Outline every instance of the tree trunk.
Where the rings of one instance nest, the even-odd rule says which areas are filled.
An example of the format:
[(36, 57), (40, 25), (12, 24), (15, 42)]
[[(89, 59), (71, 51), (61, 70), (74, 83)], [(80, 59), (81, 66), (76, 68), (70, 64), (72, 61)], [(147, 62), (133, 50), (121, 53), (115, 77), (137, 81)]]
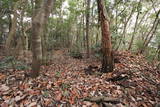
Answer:
[(43, 56), (42, 50), (43, 52), (42, 47), (42, 40), (41, 40), (44, 33), (44, 28), (47, 23), (47, 20), (49, 16), (51, 7), (52, 7), (53, 0), (36, 0), (35, 3), (35, 9), (33, 14), (32, 25), (32, 54), (33, 52), (32, 68), (31, 77), (37, 77), (39, 75), (40, 67), (40, 66), (42, 62), (42, 54)]
[(84, 17), (77, 17), (77, 19), (75, 20), (81, 19), (79, 24), (77, 21), (76, 25), (77, 23), (76, 34), (76, 42), (78, 46), (82, 46), (80, 45), (81, 43), (80, 38), (81, 40), (80, 36), (81, 32), (81, 23), (83, 19), (82, 18)]
[(109, 28), (109, 22), (106, 15), (106, 10), (104, 2), (104, 0), (97, 0), (98, 8), (98, 12), (101, 24), (102, 36), (102, 52), (103, 56), (102, 65), (102, 71), (103, 73), (112, 72), (114, 68), (114, 63), (112, 50), (111, 39)]
[(24, 17), (25, 9), (28, 3), (29, 2), (25, 0), (22, 4), (21, 8), (22, 12), (21, 10), (20, 21), (21, 28), (20, 26), (21, 33), (21, 37), (20, 35), (21, 40), (20, 38), (21, 42), (20, 40), (21, 44), (20, 43), (18, 44), (22, 45), (22, 51), (24, 55), (25, 53), (24, 49), (25, 50), (28, 50), (28, 38), (26, 32), (25, 34), (25, 30), (24, 21), (23, 23)]
[(38, 76), (39, 75), (40, 67), (42, 59), (42, 46), (41, 41), (42, 27), (44, 20), (44, 14), (42, 6), (43, 5), (43, 1), (41, 0), (36, 0), (35, 3), (35, 8), (33, 13), (32, 22), (32, 51), (33, 55), (32, 64), (32, 71), (30, 76), (33, 77), (33, 78)]
[(6, 41), (6, 48), (8, 54), (10, 48), (11, 48), (13, 40), (16, 34), (17, 22), (18, 15), (16, 11), (17, 11), (17, 7), (18, 3), (16, 3), (13, 10), (14, 14), (13, 12), (13, 18), (11, 20), (11, 25), (10, 29), (7, 40)]
[(87, 0), (86, 14), (86, 37), (87, 51), (87, 58), (91, 57), (90, 56), (89, 45), (89, 27), (90, 13), (90, 0)]
[(133, 42), (135, 37), (135, 34), (137, 30), (138, 21), (140, 13), (139, 6), (140, 8), (141, 1), (142, 0), (140, 0), (138, 5), (137, 8), (138, 13), (137, 13), (135, 25), (132, 37), (128, 48), (129, 51), (132, 47)]
[[(160, 22), (158, 16), (159, 18), (160, 10), (156, 13), (156, 17), (153, 23), (153, 25), (150, 30), (147, 34), (143, 44), (143, 48), (139, 51), (139, 53), (143, 53), (150, 42), (153, 37), (154, 33), (155, 33), (159, 23)], [(149, 39), (148, 40), (148, 38), (149, 38)]]
[(51, 12), (54, 0), (45, 0), (44, 5), (43, 9), (44, 7), (44, 24), (42, 25), (44, 30), (42, 31), (44, 31), (42, 35), (42, 55), (43, 59), (42, 57), (43, 62), (42, 60), (43, 64), (47, 64), (47, 58), (48, 60), (47, 55), (47, 47), (48, 49), (47, 44), (47, 39), (48, 41), (47, 32), (47, 25), (49, 16)]
[[(86, 47), (86, 42), (85, 29), (85, 13), (83, 13), (83, 23), (82, 21), (83, 28), (83, 32), (82, 30), (83, 34), (82, 32), (83, 36), (83, 47), (85, 51)], [(85, 2), (84, 4), (83, 2), (83, 8), (84, 6)]]
[(126, 34), (126, 30), (128, 23), (132, 16), (134, 12), (134, 7), (133, 7), (129, 16), (126, 20), (124, 24), (122, 35), (124, 37), (120, 38), (120, 41), (118, 47), (115, 49), (118, 50), (119, 49), (123, 39), (125, 39)]

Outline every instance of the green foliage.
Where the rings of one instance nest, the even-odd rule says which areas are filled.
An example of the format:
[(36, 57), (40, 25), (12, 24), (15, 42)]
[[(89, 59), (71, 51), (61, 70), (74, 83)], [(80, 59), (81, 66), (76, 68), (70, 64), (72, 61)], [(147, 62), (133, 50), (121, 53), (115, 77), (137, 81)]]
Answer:
[(136, 50), (140, 50), (144, 48), (144, 41), (140, 39), (136, 41)]
[(60, 45), (56, 42), (57, 41), (51, 38), (49, 38), (49, 40), (47, 42), (47, 50), (51, 50), (57, 47), (58, 46)]
[(96, 44), (91, 47), (92, 49), (92, 50), (96, 51), (101, 49), (101, 43), (98, 43)]
[(60, 78), (61, 76), (62, 71), (56, 71), (55, 73), (55, 77)]
[(50, 94), (49, 91), (42, 91), (43, 96), (47, 98), (47, 96), (48, 98)]
[[(85, 40), (86, 20), (86, 12), (90, 12), (90, 31), (89, 37), (91, 49), (96, 57), (101, 57), (101, 47), (100, 43), (94, 44), (100, 41), (101, 37), (101, 33), (96, 36), (97, 32), (100, 33), (100, 27), (98, 23), (98, 16), (97, 3), (94, 1), (91, 2), (90, 11), (86, 10), (86, 1), (82, 0), (57, 0), (53, 6), (53, 10), (49, 19), (45, 33), (47, 41), (47, 50), (50, 51), (53, 49), (67, 48), (71, 47), (70, 56), (77, 58), (82, 58), (82, 46)], [(140, 2), (136, 0), (105, 0), (105, 5), (107, 9), (107, 13), (110, 24), (110, 31), (112, 38), (112, 43), (113, 49), (118, 47), (120, 39), (122, 41), (120, 45), (120, 50), (126, 50), (131, 39), (132, 33), (134, 28), (136, 12), (140, 12), (139, 19), (138, 17), (138, 22), (140, 22), (142, 18), (142, 23), (137, 26), (137, 30), (135, 36), (135, 38), (139, 36), (140, 38), (144, 39), (147, 33), (151, 28), (153, 23), (156, 16), (154, 9), (153, 11), (153, 6), (149, 0)], [(1, 39), (2, 35), (8, 34), (9, 33), (3, 30), (8, 30), (10, 27), (11, 16), (14, 16), (12, 11), (16, 3), (18, 6), (18, 19), (20, 21), (22, 9), (24, 12), (24, 18), (32, 18), (32, 14), (35, 5), (32, 5), (31, 1), (26, 1), (22, 3), (20, 0), (0, 0), (0, 7), (0, 43), (5, 43), (5, 39), (7, 36)], [(28, 68), (23, 66), (26, 64), (19, 64), (17, 67), (17, 62), (15, 59), (9, 58), (11, 61), (3, 63), (0, 62), (2, 66), (3, 65), (12, 67), (16, 66), (16, 69), (25, 69)], [(158, 27), (154, 35), (154, 43), (148, 43), (152, 47), (157, 48), (158, 44), (160, 44), (160, 32)], [(132, 50), (136, 51), (144, 48), (143, 45), (143, 41), (139, 39), (135, 39), (133, 43), (134, 44)], [(133, 12), (128, 22), (126, 30), (124, 35), (123, 34), (124, 25), (127, 21), (131, 13)], [(31, 45), (31, 30), (24, 32), (27, 33), (29, 38), (29, 48)], [(16, 32), (21, 32), (22, 25), (18, 21)], [(155, 54), (151, 52), (145, 55), (150, 59)], [(159, 10), (155, 7), (160, 3), (154, 0), (154, 6), (156, 11)], [(30, 24), (23, 23), (24, 30)], [(145, 12), (148, 12), (146, 16), (143, 19), (143, 15), (145, 15)], [(67, 6), (63, 5), (67, 2)], [(49, 60), (51, 55), (47, 57)], [(122, 37), (125, 35), (125, 38)]]
[(151, 62), (152, 61), (154, 60), (156, 53), (156, 49), (151, 47), (148, 47), (145, 52), (146, 59)]
[[(160, 43), (160, 32), (157, 32), (156, 35), (156, 40), (155, 38), (156, 45), (157, 47)], [(159, 26), (159, 28), (160, 28), (160, 27)]]
[(78, 51), (71, 51), (70, 53), (70, 57), (71, 56), (74, 58), (81, 59), (82, 57), (82, 53), (81, 53)]
[[(28, 70), (30, 67), (20, 62), (16, 65), (16, 69), (19, 70)], [(19, 64), (19, 65), (18, 66), (18, 64)]]
[(74, 58), (82, 59), (80, 58), (82, 58), (82, 54), (80, 48), (80, 46), (78, 45), (74, 45), (70, 51), (69, 55), (73, 57)]
[(69, 83), (62, 83), (60, 86), (62, 90), (65, 90), (71, 87)]
[(101, 47), (101, 43), (96, 43), (98, 44), (93, 45), (91, 49), (92, 49), (93, 52), (95, 57), (100, 58), (102, 58), (102, 52)]
[(140, 12), (142, 9), (142, 3), (140, 3), (139, 5), (138, 3), (137, 12)]
[(117, 33), (114, 31), (111, 33), (112, 38), (111, 36), (112, 40), (112, 42), (111, 40), (113, 48), (117, 47), (119, 41), (122, 39), (123, 35), (121, 35)]
[(9, 69), (13, 69), (16, 70), (14, 69), (19, 70), (26, 70), (30, 69), (30, 67), (23, 63), (17, 60), (12, 56), (7, 56), (9, 57), (6, 57), (0, 61), (0, 69), (3, 70)]
[(70, 95), (69, 91), (65, 90), (63, 92), (63, 96), (65, 96), (66, 97)]
[(12, 2), (11, 0), (1, 0), (0, 4), (2, 7), (3, 8), (8, 8), (9, 6)]

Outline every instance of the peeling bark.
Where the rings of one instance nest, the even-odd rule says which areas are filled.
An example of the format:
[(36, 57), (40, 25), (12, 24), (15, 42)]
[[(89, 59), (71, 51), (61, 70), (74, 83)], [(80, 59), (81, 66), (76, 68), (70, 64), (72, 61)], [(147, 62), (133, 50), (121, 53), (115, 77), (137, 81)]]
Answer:
[(102, 65), (102, 72), (106, 73), (108, 72), (112, 72), (114, 67), (114, 63), (112, 50), (111, 39), (109, 28), (109, 22), (107, 18), (105, 4), (104, 5), (104, 0), (97, 0), (98, 8), (98, 12), (101, 24), (102, 36), (102, 52), (103, 56)]

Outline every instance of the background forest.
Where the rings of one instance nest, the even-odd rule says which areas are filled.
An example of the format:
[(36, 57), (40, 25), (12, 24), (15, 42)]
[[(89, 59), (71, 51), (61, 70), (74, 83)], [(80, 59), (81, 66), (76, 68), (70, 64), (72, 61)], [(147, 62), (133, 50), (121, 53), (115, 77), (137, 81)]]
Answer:
[[(0, 80), (5, 80), (0, 83), (0, 89), (6, 91), (10, 90), (8, 88), (13, 86), (6, 82), (12, 74), (17, 78), (18, 72), (23, 72), (24, 76), (22, 84), (26, 87), (24, 84), (28, 84), (31, 85), (25, 77), (38, 77), (40, 71), (40, 76), (37, 81), (35, 80), (31, 80), (34, 84), (37, 82), (46, 88), (51, 87), (52, 81), (50, 75), (54, 74), (55, 79), (53, 84), (61, 89), (61, 91), (54, 90), (54, 100), (67, 101), (72, 105), (65, 105), (68, 107), (75, 104), (76, 106), (82, 104), (86, 105), (90, 102), (85, 103), (78, 100), (82, 98), (76, 91), (75, 93), (71, 91), (72, 89), (76, 83), (73, 84), (69, 79), (65, 80), (62, 76), (70, 76), (70, 73), (79, 77), (72, 77), (78, 83), (76, 79), (77, 78), (80, 84), (82, 78), (87, 81), (94, 79), (101, 84), (110, 85), (109, 89), (113, 89), (110, 83), (101, 83), (101, 79), (104, 81), (109, 81), (116, 82), (116, 84), (124, 85), (127, 83), (117, 83), (120, 80), (126, 80), (126, 76), (130, 74), (123, 75), (123, 71), (128, 72), (136, 77), (130, 81), (137, 81), (139, 77), (144, 79), (143, 74), (147, 75), (149, 79), (156, 79), (151, 81), (153, 86), (144, 83), (144, 86), (151, 86), (153, 91), (153, 96), (147, 97), (148, 103), (139, 103), (136, 96), (134, 101), (129, 101), (125, 95), (126, 99), (122, 104), (121, 106), (114, 106), (117, 107), (135, 106), (149, 107), (157, 104), (158, 107), (160, 94), (160, 79), (159, 81), (160, 72), (160, 0), (0, 0)], [(37, 91), (31, 94), (40, 95), (45, 94), (47, 99), (47, 103), (40, 104), (42, 107), (50, 104), (56, 106), (63, 104), (62, 102), (60, 103), (49, 103), (49, 99), (50, 91), (42, 90), (41, 94)], [(22, 97), (15, 103), (20, 102), (26, 98), (31, 100), (26, 105), (37, 105), (38, 101), (35, 103), (31, 101), (32, 98), (28, 98), (28, 93), (26, 96), (18, 95)], [(98, 102), (102, 104), (99, 107), (108, 107), (106, 103), (107, 101)], [(85, 71), (85, 75), (91, 75), (90, 80), (88, 80), (81, 71)], [(110, 74), (101, 74), (100, 69), (103, 73), (113, 71), (112, 76)], [(0, 98), (0, 104), (8, 98)], [(118, 99), (109, 99), (109, 102), (116, 102)], [(113, 96), (121, 94), (120, 92), (116, 91)], [(47, 86), (41, 82), (48, 81)], [(79, 91), (84, 91), (89, 92), (89, 90), (85, 89), (84, 90), (80, 89)], [(91, 98), (88, 100), (97, 103), (96, 101)], [(97, 96), (91, 93), (87, 96)], [(0, 90), (0, 96), (7, 96), (2, 94)], [(140, 81), (137, 86), (142, 85)], [(93, 82), (89, 83), (94, 87)], [(78, 74), (74, 74), (75, 72), (77, 70)], [(105, 86), (101, 85), (103, 90)], [(102, 61), (102, 65), (103, 66), (98, 62)], [(146, 82), (151, 80), (145, 79)], [(31, 75), (27, 73), (31, 71)], [(142, 73), (142, 77), (138, 75)], [(19, 78), (23, 78), (22, 74)], [(135, 88), (135, 90), (139, 90), (139, 88)], [(6, 102), (2, 104), (10, 104)], [(129, 84), (135, 87), (134, 84)], [(70, 90), (72, 95), (69, 95)], [(69, 69), (71, 65), (72, 70)], [(148, 89), (143, 87), (144, 90)], [(132, 100), (134, 98), (128, 98)], [(105, 33), (106, 31), (110, 33)], [(153, 74), (148, 74), (148, 72)], [(105, 94), (100, 93), (105, 96)], [(97, 105), (93, 107), (98, 107)]]
[[(44, 12), (47, 13), (45, 21), (41, 23), (43, 23), (44, 29), (43, 34), (41, 34), (42, 47), (45, 47), (45, 52), (49, 53), (53, 51), (49, 51), (58, 48), (68, 48), (73, 55), (75, 54), (86, 53), (88, 54), (99, 50), (101, 45), (101, 31), (99, 22), (98, 17), (98, 12), (97, 5), (96, 1), (92, 0), (87, 1), (83, 0), (74, 0), (76, 1), (68, 0), (58, 0), (60, 1), (55, 1), (48, 11), (52, 10), (50, 13)], [(159, 16), (160, 11), (159, 7), (160, 1), (158, 0), (139, 0), (141, 1), (133, 0), (115, 0), (111, 1), (105, 1), (106, 8), (110, 26), (110, 31), (112, 39), (112, 44), (113, 50), (129, 50), (135, 53), (141, 53), (145, 55), (147, 59), (151, 60), (155, 59), (159, 59), (159, 43), (160, 45)], [(0, 20), (0, 40), (1, 46), (5, 45), (11, 56), (17, 56), (23, 51), (27, 50), (31, 50), (32, 30), (31, 32), (33, 14), (35, 8), (38, 8), (39, 3), (35, 4), (34, 1), (26, 0), (1, 0), (0, 3), (1, 7), (0, 11), (1, 15)], [(9, 50), (12, 49), (12, 51)]]

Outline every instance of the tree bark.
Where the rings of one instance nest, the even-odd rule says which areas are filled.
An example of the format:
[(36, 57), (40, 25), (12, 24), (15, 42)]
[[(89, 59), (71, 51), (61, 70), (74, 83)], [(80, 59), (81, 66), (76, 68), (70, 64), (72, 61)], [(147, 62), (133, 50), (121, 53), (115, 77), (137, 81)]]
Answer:
[(109, 22), (106, 14), (106, 10), (104, 0), (97, 0), (98, 8), (98, 13), (100, 20), (101, 24), (102, 36), (102, 52), (103, 56), (102, 63), (102, 71), (103, 73), (112, 72), (114, 68), (114, 63), (112, 50), (111, 39), (109, 28)]
[[(37, 77), (39, 75), (40, 67), (40, 66), (42, 62), (42, 57), (44, 53), (43, 54), (42, 46), (42, 37), (44, 37), (44, 28), (46, 27), (47, 21), (48, 18), (51, 11), (53, 0), (36, 0), (35, 3), (35, 9), (33, 14), (32, 23), (32, 51), (33, 55), (32, 64), (32, 68), (31, 77)], [(43, 44), (44, 46), (45, 44), (45, 43)]]
[(43, 30), (44, 18), (43, 1), (44, 0), (36, 0), (35, 3), (35, 7), (32, 18), (32, 51), (33, 55), (32, 64), (32, 71), (30, 75), (32, 78), (33, 76), (33, 78), (38, 76), (39, 75), (40, 67), (42, 59), (42, 47), (41, 38), (41, 34), (43, 34)]
[(90, 1), (92, 0), (87, 0), (86, 14), (86, 37), (87, 51), (87, 58), (91, 57), (90, 56), (89, 43), (89, 28), (90, 14)]
[(17, 24), (17, 20), (18, 16), (17, 11), (17, 7), (18, 3), (16, 3), (13, 9), (13, 18), (11, 20), (11, 25), (10, 29), (7, 40), (6, 41), (6, 47), (7, 53), (9, 53), (9, 49), (10, 49), (14, 38), (16, 34)]

